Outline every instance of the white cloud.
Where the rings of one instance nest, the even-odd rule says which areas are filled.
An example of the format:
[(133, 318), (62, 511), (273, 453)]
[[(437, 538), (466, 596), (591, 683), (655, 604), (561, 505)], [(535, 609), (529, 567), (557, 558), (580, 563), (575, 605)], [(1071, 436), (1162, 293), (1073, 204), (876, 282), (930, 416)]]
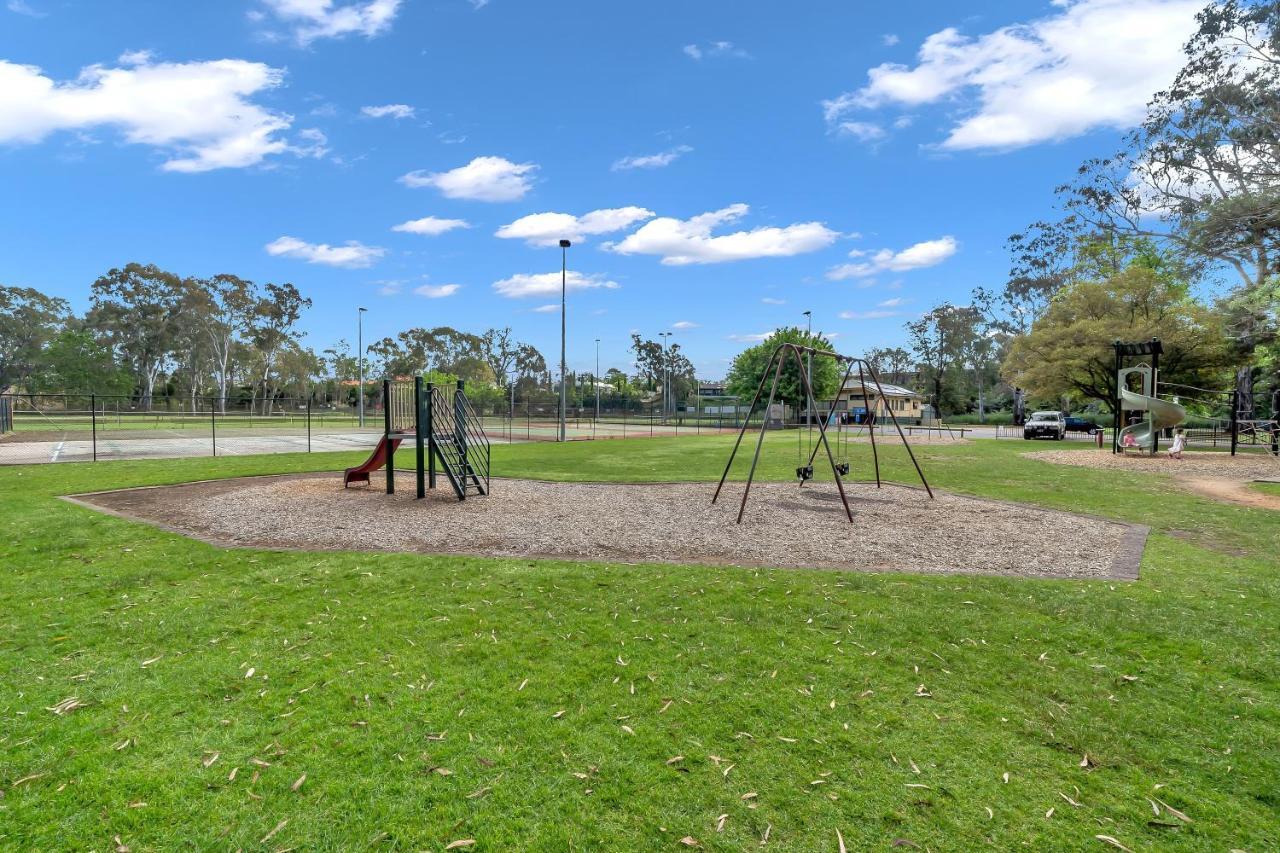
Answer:
[(887, 47), (891, 47), (896, 45), (900, 42), (900, 38), (897, 34), (889, 33), (882, 35), (881, 40), (882, 44)]
[(401, 177), (400, 181), (411, 188), (434, 187), (448, 198), (496, 202), (511, 201), (521, 199), (532, 187), (532, 172), (538, 168), (537, 164), (528, 163), (518, 164), (497, 156), (481, 156), (458, 168), (438, 173), (411, 172)]
[(711, 233), (716, 227), (741, 219), (750, 211), (747, 204), (734, 204), (722, 209), (683, 220), (663, 216), (652, 220), (620, 242), (609, 246), (610, 250), (623, 254), (645, 254), (662, 255), (662, 264), (677, 265), (723, 262), (766, 257), (785, 257), (817, 250), (832, 244), (839, 235), (819, 222), (798, 223), (783, 227), (763, 227), (716, 236)]
[(862, 142), (871, 142), (883, 139), (886, 134), (885, 130), (878, 124), (860, 121), (840, 121), (835, 126), (835, 130), (842, 135), (851, 136)]
[(575, 243), (581, 242), (586, 235), (597, 235), (621, 230), (654, 216), (654, 212), (640, 207), (630, 206), (621, 208), (595, 210), (580, 217), (563, 213), (547, 212), (528, 215), (502, 226), (495, 232), (495, 236), (505, 239), (522, 239), (532, 246), (556, 246), (560, 239), (568, 239)]
[(842, 280), (850, 278), (865, 278), (881, 272), (902, 272), (937, 265), (955, 254), (958, 249), (958, 243), (955, 238), (948, 235), (935, 240), (923, 241), (896, 252), (889, 249), (882, 249), (872, 253), (856, 250), (850, 253), (851, 258), (866, 258), (855, 263), (841, 265), (827, 271), (827, 279)]
[(370, 38), (381, 34), (389, 29), (398, 11), (402, 0), (366, 0), (336, 6), (333, 0), (262, 0), (264, 6), (282, 22), (291, 27), (293, 36), (297, 43), (304, 46), (319, 38), (337, 38), (352, 34), (358, 34)]
[(411, 118), (415, 116), (415, 109), (411, 106), (403, 104), (388, 104), (376, 106), (365, 106), (361, 107), (361, 113), (372, 118), (381, 118), (388, 117), (398, 119)]
[(699, 328), (700, 324), (689, 321), (678, 321), (672, 324), (672, 329), (679, 330), (691, 330), (697, 328)]
[(137, 50), (125, 51), (117, 59), (118, 64), (126, 66), (146, 65), (151, 63), (155, 55), (149, 50)]
[[(519, 298), (533, 296), (559, 295), (561, 287), (561, 270), (542, 274), (517, 274), (510, 277), (493, 283), (493, 289), (503, 296), (510, 298)], [(620, 285), (597, 274), (584, 274), (569, 270), (565, 282), (567, 291), (575, 291), (600, 288), (609, 289), (618, 289)]]
[(320, 130), (316, 128), (307, 128), (298, 132), (299, 143), (291, 146), (289, 150), (298, 156), (317, 158), (322, 158), (331, 150), (328, 146), (327, 136)]
[(651, 155), (633, 156), (624, 157), (614, 162), (611, 168), (615, 171), (637, 169), (650, 169), (666, 167), (682, 155), (693, 151), (694, 149), (687, 145), (679, 145), (666, 151)]
[(1017, 147), (1075, 136), (1099, 127), (1128, 128), (1142, 120), (1149, 96), (1170, 83), (1185, 59), (1180, 47), (1196, 28), (1195, 17), (1204, 0), (1057, 0), (1058, 13), (1026, 24), (1008, 26), (974, 38), (949, 27), (924, 39), (915, 67), (887, 62), (869, 70), (867, 86), (823, 103), (827, 120), (833, 124), (852, 111), (895, 105), (911, 107), (943, 101), (962, 107), (954, 112), (961, 116), (940, 147), (952, 150)]
[(849, 320), (871, 320), (892, 318), (900, 315), (900, 312), (888, 310), (872, 310), (870, 311), (846, 311), (840, 312), (838, 316), (842, 319)]
[(418, 219), (409, 221), (393, 226), (391, 230), (396, 232), (409, 233), (427, 236), (437, 236), (452, 230), (470, 228), (470, 224), (464, 220), (440, 218), (428, 216)]
[(48, 14), (33, 7), (24, 0), (8, 0), (6, 7), (10, 12), (34, 18), (42, 18)]
[(385, 249), (373, 246), (367, 246), (356, 241), (350, 241), (340, 246), (332, 246), (328, 244), (312, 244), (291, 236), (283, 236), (266, 245), (265, 250), (272, 256), (288, 257), (303, 260), (309, 263), (348, 268), (367, 268), (385, 255)]
[(772, 336), (773, 332), (765, 332), (763, 333), (736, 333), (728, 335), (727, 338), (732, 341), (756, 343), (766, 340)]
[(206, 62), (142, 64), (113, 68), (100, 65), (86, 66), (75, 80), (59, 82), (44, 75), (39, 68), (0, 61), (0, 143), (35, 143), (58, 131), (84, 131), (98, 127), (117, 127), (127, 142), (155, 147), (170, 155), (161, 168), (167, 171), (194, 172), (256, 165), (269, 155), (290, 151), (290, 144), (280, 135), (291, 126), (292, 117), (252, 103), (250, 96), (281, 86), (285, 72), (261, 63), (227, 59)]
[(454, 294), (461, 288), (461, 284), (443, 284), (441, 285), (422, 285), (414, 289), (414, 293), (420, 296), (432, 299), (442, 298), (450, 296)]
[(530, 310), (535, 313), (558, 313), (561, 307), (559, 303), (547, 303), (549, 304), (544, 304)]
[(761, 299), (762, 303), (770, 305), (782, 305), (787, 304), (785, 299), (770, 297), (765, 297)]
[(894, 308), (903, 305), (905, 300), (901, 297), (897, 297), (889, 299), (877, 303), (877, 307), (884, 308)]
[(736, 46), (731, 42), (722, 40), (708, 43), (704, 45), (692, 44), (685, 45), (682, 50), (689, 58), (696, 60), (723, 57), (747, 59), (752, 57), (746, 50)]

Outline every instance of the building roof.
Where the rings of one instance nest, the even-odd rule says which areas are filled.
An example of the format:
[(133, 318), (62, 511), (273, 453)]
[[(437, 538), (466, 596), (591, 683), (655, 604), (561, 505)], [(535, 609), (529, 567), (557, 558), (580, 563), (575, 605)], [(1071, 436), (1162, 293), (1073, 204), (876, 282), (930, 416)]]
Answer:
[[(865, 387), (873, 394), (878, 393), (879, 389), (883, 389), (884, 395), (888, 397), (905, 397), (918, 398), (922, 395), (907, 388), (881, 381), (878, 388), (874, 382), (865, 382)], [(842, 392), (854, 392), (865, 395), (863, 389), (863, 383), (851, 378), (842, 388)]]

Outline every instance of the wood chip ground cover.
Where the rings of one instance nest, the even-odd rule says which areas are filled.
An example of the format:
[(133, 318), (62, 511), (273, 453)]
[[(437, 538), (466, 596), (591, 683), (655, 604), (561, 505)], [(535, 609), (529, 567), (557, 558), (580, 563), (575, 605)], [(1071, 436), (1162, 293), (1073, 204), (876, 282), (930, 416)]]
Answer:
[(637, 562), (703, 563), (779, 567), (979, 573), (1037, 577), (1133, 577), (1146, 533), (1142, 529), (1096, 518), (939, 492), (932, 501), (923, 490), (890, 484), (847, 483), (846, 487), (856, 519), (849, 524), (833, 484), (756, 483), (742, 525), (734, 524), (742, 485), (730, 483), (714, 507), (709, 484), (643, 484), (562, 483), (527, 480), (494, 480), (492, 495), (458, 502), (444, 485), (420, 502), (412, 496), (412, 477), (401, 477), (401, 491), (389, 497), (380, 487), (344, 489), (339, 476), (328, 476), (216, 482), (83, 496), (80, 500), (224, 545), (455, 553), (501, 557), (546, 557)]

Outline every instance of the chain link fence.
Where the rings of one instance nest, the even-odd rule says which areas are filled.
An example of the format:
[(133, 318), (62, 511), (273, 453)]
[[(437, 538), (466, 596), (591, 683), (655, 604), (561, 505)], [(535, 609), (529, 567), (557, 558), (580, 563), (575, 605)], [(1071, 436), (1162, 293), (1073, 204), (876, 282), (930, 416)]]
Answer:
[[(17, 464), (357, 450), (373, 448), (383, 432), (382, 400), (373, 394), (365, 405), (363, 423), (357, 407), (307, 399), (227, 400), (205, 397), (156, 397), (148, 408), (133, 397), (89, 394), (8, 394), (0, 397), (0, 464)], [(567, 407), (565, 437), (570, 441), (720, 434), (740, 428), (746, 406), (701, 401), (664, 407), (660, 401), (622, 398), (603, 404)], [(474, 403), (486, 436), (493, 442), (557, 441), (559, 437), (559, 406), (541, 397), (494, 399)]]

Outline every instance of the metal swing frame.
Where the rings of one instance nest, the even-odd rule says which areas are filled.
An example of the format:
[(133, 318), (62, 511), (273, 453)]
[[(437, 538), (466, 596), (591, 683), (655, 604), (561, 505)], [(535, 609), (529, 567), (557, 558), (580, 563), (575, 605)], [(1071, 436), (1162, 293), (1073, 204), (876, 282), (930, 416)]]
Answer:
[[(830, 351), (787, 342), (777, 346), (762, 372), (761, 379), (712, 499), (712, 505), (717, 502), (760, 399), (772, 368), (773, 376), (748, 476), (735, 522), (741, 525), (768, 425), (768, 414), (773, 404), (784, 363), (789, 355), (794, 355), (802, 380), (808, 417), (811, 422), (817, 409), (809, 375), (805, 368), (804, 355), (831, 358), (847, 366), (832, 403), (833, 410), (855, 367), (858, 371), (864, 398), (866, 398), (866, 376), (871, 375), (879, 400), (883, 401), (897, 432), (926, 491), (932, 500), (934, 495), (873, 367), (865, 359), (846, 356)], [(819, 442), (811, 451), (808, 463), (810, 469), (820, 449), (824, 449), (848, 520), (852, 523), (854, 519), (844, 487), (844, 481), (827, 438), (827, 417), (818, 420)], [(874, 424), (869, 431), (877, 489), (882, 486)]]

